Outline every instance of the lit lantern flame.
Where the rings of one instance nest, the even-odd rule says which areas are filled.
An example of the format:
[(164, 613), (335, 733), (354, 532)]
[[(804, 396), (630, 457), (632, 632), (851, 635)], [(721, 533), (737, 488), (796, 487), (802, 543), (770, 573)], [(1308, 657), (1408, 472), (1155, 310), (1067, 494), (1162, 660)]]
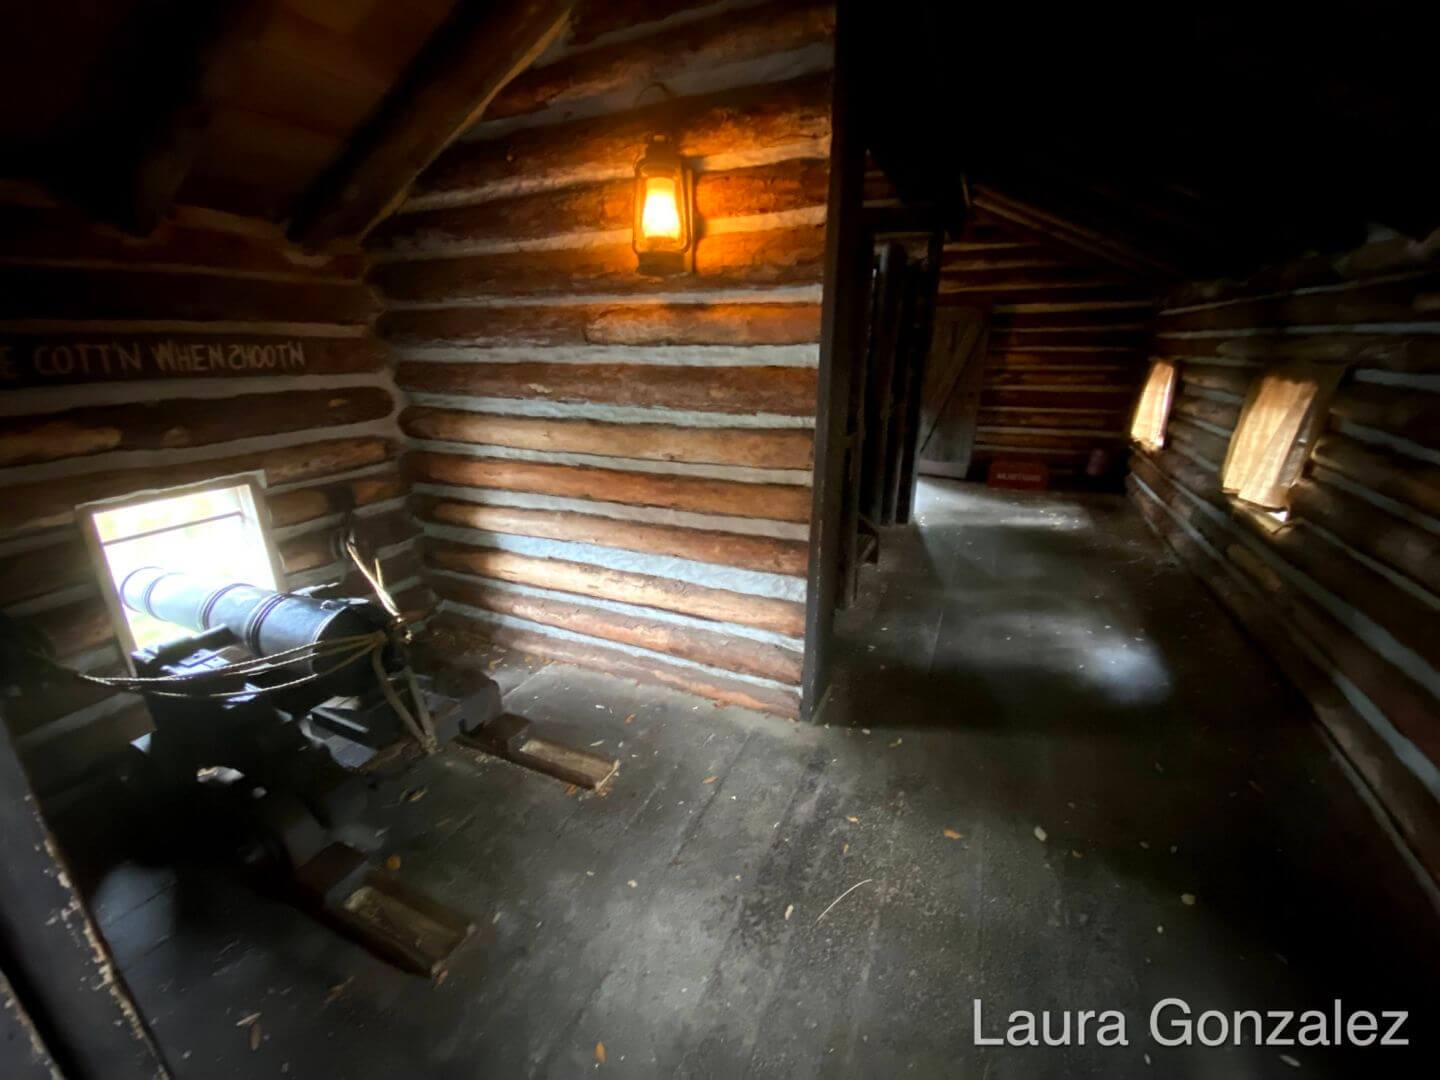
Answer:
[(666, 276), (691, 272), (694, 268), (693, 181), (670, 136), (656, 135), (649, 139), (644, 153), (636, 163), (633, 210), (634, 218), (632, 243), (637, 256), (637, 271), (648, 276)]
[(676, 184), (673, 179), (666, 177), (648, 177), (645, 182), (645, 196), (641, 224), (643, 234), (646, 239), (659, 239), (678, 240), (681, 236), (681, 223)]

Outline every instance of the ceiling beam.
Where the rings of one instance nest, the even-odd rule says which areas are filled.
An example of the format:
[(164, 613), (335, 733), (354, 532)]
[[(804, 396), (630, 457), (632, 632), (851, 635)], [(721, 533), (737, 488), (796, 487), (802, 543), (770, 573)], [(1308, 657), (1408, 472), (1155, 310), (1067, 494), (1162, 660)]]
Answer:
[(469, 0), (458, 0), (455, 9), (433, 34), (416, 59), (337, 158), (298, 202), (289, 231), (293, 240), (313, 247), (340, 237), (360, 237), (402, 199), (412, 182), (446, 146), (475, 122), (502, 87), (532, 63), (562, 29), (576, 0), (528, 0), (508, 4)]
[(172, 207), (184, 182), (189, 174), (224, 89), (233, 81), (242, 53), (252, 44), (275, 9), (275, 0), (230, 0), (212, 5), (209, 23), (202, 25), (183, 77), (172, 82), (177, 89), (168, 109), (159, 112), (134, 166), (130, 188), (130, 227), (144, 235), (154, 230)]

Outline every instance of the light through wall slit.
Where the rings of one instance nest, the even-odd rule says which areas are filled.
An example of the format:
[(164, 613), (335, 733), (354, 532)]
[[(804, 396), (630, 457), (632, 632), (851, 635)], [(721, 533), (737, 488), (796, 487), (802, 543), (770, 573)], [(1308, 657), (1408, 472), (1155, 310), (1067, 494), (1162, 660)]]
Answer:
[(1171, 361), (1158, 359), (1153, 362), (1132, 422), (1130, 433), (1133, 440), (1150, 450), (1158, 450), (1164, 446), (1166, 426), (1172, 402), (1178, 374), (1177, 365)]

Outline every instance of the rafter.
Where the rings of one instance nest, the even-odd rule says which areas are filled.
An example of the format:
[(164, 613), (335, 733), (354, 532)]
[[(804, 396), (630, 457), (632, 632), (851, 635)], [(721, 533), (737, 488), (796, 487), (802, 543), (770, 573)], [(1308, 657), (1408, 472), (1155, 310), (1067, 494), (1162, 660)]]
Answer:
[(289, 232), (294, 240), (316, 246), (338, 237), (361, 235), (402, 198), (412, 181), (447, 146), (479, 117), (501, 88), (538, 56), (565, 24), (575, 0), (532, 0), (510, 5), (461, 0), (404, 75), (341, 154), (300, 201)]
[(1184, 276), (1182, 267), (1172, 259), (1146, 251), (1101, 229), (1012, 196), (986, 184), (976, 184), (971, 187), (971, 200), (974, 207), (1024, 230), (1072, 248), (1091, 257), (1146, 277), (1180, 278)]

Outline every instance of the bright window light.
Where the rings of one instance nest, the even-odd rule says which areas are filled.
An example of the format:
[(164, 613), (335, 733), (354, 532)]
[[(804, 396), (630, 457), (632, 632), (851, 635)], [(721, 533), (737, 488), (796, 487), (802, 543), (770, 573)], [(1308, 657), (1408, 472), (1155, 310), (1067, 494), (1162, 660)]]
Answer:
[(1173, 362), (1165, 360), (1154, 360), (1140, 398), (1131, 427), (1131, 438), (1150, 450), (1158, 450), (1164, 446), (1165, 430), (1177, 380), (1178, 370)]
[(1343, 369), (1312, 364), (1295, 363), (1264, 374), (1250, 389), (1222, 468), (1222, 489), (1242, 500), (1270, 510), (1285, 509), (1290, 488), (1301, 475), (1328, 402)]
[(257, 509), (257, 488), (253, 481), (231, 479), (216, 484), (151, 494), (143, 498), (88, 505), (79, 511), (89, 530), (92, 547), (100, 554), (109, 599), (126, 652), (139, 648), (150, 648), (190, 635), (186, 629), (129, 610), (118, 600), (121, 584), (132, 571), (151, 565), (222, 583), (236, 581), (271, 589), (280, 587), (275, 558)]

